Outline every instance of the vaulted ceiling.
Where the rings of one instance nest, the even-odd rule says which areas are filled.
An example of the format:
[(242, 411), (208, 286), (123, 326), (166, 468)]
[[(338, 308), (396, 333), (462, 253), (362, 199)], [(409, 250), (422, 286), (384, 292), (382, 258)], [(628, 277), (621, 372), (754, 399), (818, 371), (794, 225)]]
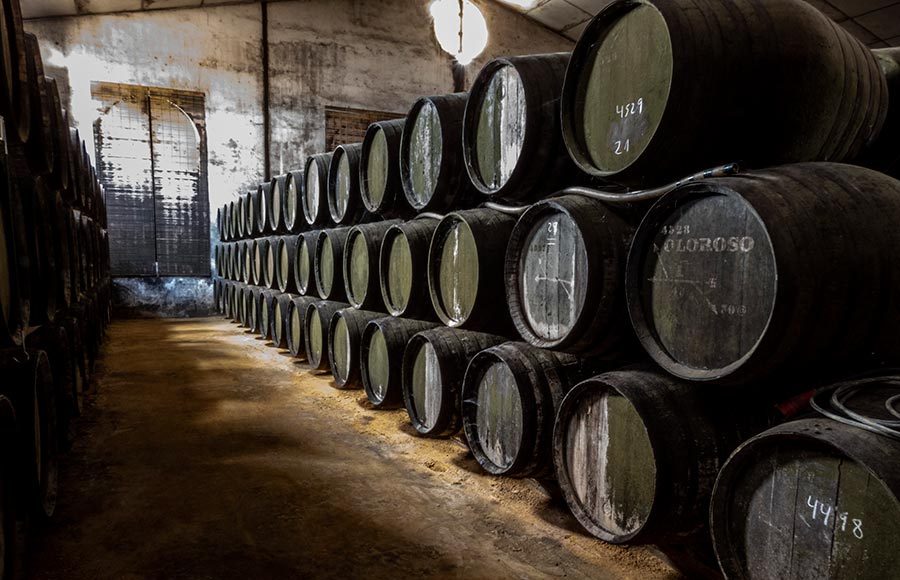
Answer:
[[(871, 47), (900, 46), (900, 0), (808, 0)], [(254, 0), (20, 0), (25, 18), (36, 18), (96, 13), (207, 6), (246, 2)], [(613, 0), (491, 0), (505, 5), (574, 40), (578, 38), (592, 16)], [(408, 0), (426, 2), (429, 0)]]

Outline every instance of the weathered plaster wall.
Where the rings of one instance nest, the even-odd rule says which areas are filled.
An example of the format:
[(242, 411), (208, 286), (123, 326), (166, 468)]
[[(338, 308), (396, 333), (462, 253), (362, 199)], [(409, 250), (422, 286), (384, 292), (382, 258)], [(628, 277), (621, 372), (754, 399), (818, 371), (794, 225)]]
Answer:
[[(201, 91), (206, 94), (211, 220), (215, 221), (216, 209), (262, 179), (264, 173), (262, 7), (258, 4), (232, 5), (47, 19), (26, 22), (26, 28), (39, 37), (48, 73), (61, 80), (63, 99), (93, 156), (92, 126), (98, 115), (98, 103), (91, 99), (90, 82), (103, 81)], [(300, 166), (306, 156), (325, 149), (325, 106), (364, 108), (405, 113), (418, 96), (453, 92), (450, 60), (434, 39), (426, 0), (292, 0), (268, 4), (270, 61), (271, 167), (276, 174)], [(493, 2), (480, 2), (491, 34), (486, 52), (465, 70), (469, 83), (487, 60), (496, 56), (571, 50), (572, 42)], [(166, 296), (146, 299), (156, 289), (185, 288), (182, 280), (178, 285), (151, 283), (137, 293), (132, 282), (122, 296), (137, 296), (135, 306), (165, 304), (167, 314), (197, 309), (178, 309), (179, 300)], [(208, 285), (200, 284), (184, 293), (184, 301), (194, 303)]]

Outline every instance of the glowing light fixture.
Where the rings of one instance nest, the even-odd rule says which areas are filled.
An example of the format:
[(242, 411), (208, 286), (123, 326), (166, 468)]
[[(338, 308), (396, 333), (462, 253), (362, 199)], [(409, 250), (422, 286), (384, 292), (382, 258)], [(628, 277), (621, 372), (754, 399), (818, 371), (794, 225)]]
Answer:
[(487, 44), (488, 36), (487, 23), (481, 11), (469, 0), (435, 0), (428, 6), (434, 22), (434, 29), (436, 37), (442, 49), (454, 57), (461, 65), (467, 65), (483, 52)]

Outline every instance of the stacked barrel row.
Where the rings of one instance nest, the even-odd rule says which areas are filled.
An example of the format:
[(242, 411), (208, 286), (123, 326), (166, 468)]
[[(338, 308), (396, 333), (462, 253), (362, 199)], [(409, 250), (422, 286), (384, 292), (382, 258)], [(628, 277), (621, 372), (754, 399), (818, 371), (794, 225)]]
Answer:
[[(503, 58), (486, 65), (469, 93), (427, 97), (416, 102), (405, 119), (373, 124), (362, 144), (341, 146), (220, 209), (217, 299), (221, 311), (331, 374), (342, 389), (361, 385), (378, 410), (403, 406), (418, 434), (444, 437), (462, 432), (477, 462), (490, 474), (534, 478), (557, 486), (576, 519), (594, 536), (612, 543), (657, 543), (691, 573), (716, 573), (717, 563), (729, 577), (836, 577), (863, 569), (864, 578), (891, 575), (898, 552), (890, 543), (900, 522), (900, 444), (859, 425), (899, 416), (890, 376), (876, 382), (877, 390), (855, 390), (858, 421), (850, 426), (822, 418), (784, 422), (808, 411), (806, 390), (898, 361), (900, 352), (896, 219), (900, 218), (900, 183), (880, 172), (896, 173), (900, 85), (894, 51), (870, 51), (813, 7), (798, 0), (704, 2), (701, 12), (688, 0), (618, 0), (605, 8), (590, 22), (573, 53)], [(736, 161), (758, 170), (707, 169)], [(718, 563), (707, 558), (713, 537)]]
[(106, 211), (100, 185), (82, 139), (62, 107), (57, 82), (45, 75), (37, 38), (23, 31), (19, 0), (1, 0), (0, 5), (0, 100), (3, 136), (0, 152), (0, 377), (0, 434), (3, 450), (0, 454), (0, 545), (4, 546), (0, 568), (2, 578), (21, 576), (23, 547), (29, 532), (53, 516), (57, 499), (57, 457), (71, 442), (110, 314), (109, 250), (106, 229)]

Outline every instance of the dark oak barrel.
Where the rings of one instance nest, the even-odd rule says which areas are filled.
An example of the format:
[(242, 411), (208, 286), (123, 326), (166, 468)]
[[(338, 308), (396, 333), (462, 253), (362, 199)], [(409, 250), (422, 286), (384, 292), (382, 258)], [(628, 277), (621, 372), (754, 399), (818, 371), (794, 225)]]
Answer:
[(614, 543), (666, 543), (706, 534), (709, 501), (717, 472), (728, 456), (751, 430), (738, 425), (751, 423), (748, 417), (762, 421), (741, 398), (721, 394), (708, 386), (687, 383), (654, 370), (639, 368), (604, 373), (580, 383), (567, 394), (558, 410), (553, 438), (553, 456), (557, 478), (569, 509), (584, 528), (598, 539)]
[(467, 172), (474, 187), (483, 194), (510, 201), (536, 199), (585, 180), (586, 176), (579, 171), (569, 156), (562, 138), (559, 103), (566, 69), (571, 53), (557, 53), (497, 58), (486, 64), (472, 85), (466, 108), (463, 129), (463, 152)]
[(275, 236), (270, 236), (267, 240), (265, 259), (265, 265), (263, 269), (263, 281), (262, 285), (269, 289), (275, 289), (277, 286), (277, 268), (279, 267), (280, 255), (278, 251), (278, 245), (279, 237)]
[(246, 289), (246, 285), (242, 283), (237, 283), (232, 294), (232, 315), (231, 317), (233, 321), (243, 325), (244, 307), (244, 293)]
[(588, 174), (627, 184), (670, 181), (722, 163), (740, 161), (754, 167), (815, 160), (846, 161), (859, 157), (867, 144), (878, 134), (885, 118), (888, 95), (885, 79), (870, 51), (853, 35), (802, 0), (734, 0), (726, 3), (713, 0), (618, 0), (605, 7), (587, 26), (574, 50), (566, 76), (561, 103), (564, 140), (573, 159)]
[(23, 294), (21, 285), (27, 282), (20, 278), (19, 260), (16, 246), (17, 242), (17, 230), (21, 228), (15, 224), (21, 223), (21, 216), (17, 216), (19, 205), (13, 197), (17, 194), (8, 184), (5, 161), (0, 167), (0, 345), (7, 346), (15, 342), (21, 342), (23, 329), (27, 326), (29, 313), (27, 290)]
[(322, 230), (319, 234), (315, 248), (315, 257), (313, 265), (315, 284), (318, 295), (324, 300), (343, 300), (346, 296), (343, 278), (343, 254), (350, 228), (349, 227)]
[(51, 105), (51, 132), (54, 144), (54, 160), (53, 169), (51, 174), (54, 187), (58, 189), (63, 196), (65, 191), (69, 186), (69, 165), (70, 167), (68, 140), (68, 120), (63, 110), (57, 82), (54, 78), (45, 77)]
[(225, 241), (224, 235), (223, 228), (222, 230), (223, 214), (224, 208), (217, 208), (216, 217), (216, 229), (218, 233), (218, 241)]
[(503, 263), (507, 245), (517, 219), (492, 209), (474, 209), (451, 213), (441, 220), (433, 235), (429, 250), (428, 269), (428, 284), (433, 307), (440, 320), (448, 326), (507, 334), (512, 327), (509, 311), (505, 306), (505, 292), (503, 280)]
[(476, 200), (476, 193), (467, 176), (464, 161), (460, 153), (462, 145), (462, 129), (467, 93), (455, 93), (447, 95), (420, 98), (413, 106), (408, 114), (401, 141), (400, 160), (401, 182), (408, 203), (417, 211), (441, 212), (472, 206)]
[(859, 579), (871, 580), (896, 577), (900, 559), (897, 543), (900, 536), (900, 442), (865, 430), (826, 419), (805, 419), (776, 427), (752, 439), (740, 447), (722, 468), (713, 493), (711, 517), (714, 546), (723, 572), (730, 578)]
[(352, 306), (359, 309), (383, 311), (385, 306), (381, 292), (380, 275), (380, 251), (385, 233), (390, 228), (401, 223), (398, 219), (354, 226), (348, 233), (343, 256), (343, 277), (347, 299)]
[(628, 249), (635, 230), (636, 218), (596, 200), (580, 196), (564, 196), (534, 204), (521, 216), (512, 232), (507, 249), (504, 269), (506, 296), (513, 322), (521, 337), (528, 343), (538, 347), (591, 355), (614, 355), (634, 345), (633, 333), (627, 316), (624, 281)]
[(264, 286), (267, 278), (268, 258), (270, 239), (265, 237), (262, 237), (252, 240), (252, 247), (253, 257), (251, 271), (252, 269), (251, 283), (258, 286)]
[(457, 433), (462, 427), (460, 400), (465, 372), (470, 360), (480, 351), (506, 341), (504, 337), (444, 327), (439, 327), (418, 333), (410, 339), (404, 352), (402, 366), (402, 389), (404, 402), (412, 425), (420, 435), (431, 437), (446, 437)]
[(322, 230), (313, 230), (299, 234), (294, 264), (294, 276), (297, 293), (301, 295), (316, 294), (314, 268), (315, 264), (316, 248), (317, 242)]
[(329, 164), (327, 198), (330, 217), (333, 222), (339, 225), (346, 225), (351, 226), (361, 222), (366, 214), (365, 208), (360, 198), (359, 168), (362, 143), (340, 145), (334, 150)]
[(84, 395), (89, 386), (89, 372), (83, 337), (82, 325), (78, 318), (71, 316), (71, 312), (61, 322), (61, 326), (65, 328), (68, 345), (69, 356), (73, 366), (73, 376), (72, 383), (73, 393), (72, 397), (73, 411), (76, 415), (80, 415), (83, 409)]
[(37, 37), (29, 33), (25, 33), (25, 46), (27, 62), (28, 86), (30, 94), (31, 124), (27, 146), (29, 167), (35, 175), (47, 176), (51, 174), (54, 168), (56, 139), (52, 131), (52, 103), (47, 84), (45, 80), (44, 69)]
[(261, 183), (258, 187), (254, 205), (256, 222), (253, 230), (255, 235), (261, 235), (270, 233), (269, 220), (269, 215), (271, 212), (271, 205), (272, 201), (271, 194), (271, 183)]
[(379, 256), (380, 282), (382, 297), (387, 311), (394, 316), (430, 320), (437, 318), (432, 305), (427, 280), (428, 256), (429, 249), (434, 232), (439, 224), (439, 220), (430, 218), (417, 218), (394, 226), (385, 233)]
[(332, 153), (327, 153), (310, 156), (305, 163), (302, 196), (302, 206), (304, 219), (308, 227), (326, 227), (332, 224), (328, 206), (328, 176)]
[(44, 351), (37, 350), (25, 355), (22, 349), (0, 350), (0, 366), (4, 379), (0, 387), (0, 394), (11, 400), (15, 409), (20, 429), (17, 444), (20, 458), (17, 463), (16, 475), (18, 486), (25, 494), (25, 506), (29, 513), (41, 521), (51, 518), (55, 511), (57, 499), (58, 458), (57, 403), (51, 365)]
[(9, 136), (14, 142), (24, 143), (29, 139), (30, 123), (30, 103), (28, 87), (27, 63), (22, 15), (19, 2), (15, 0), (4, 0), (0, 6), (2, 10), (0, 27), (2, 47), (2, 70), (2, 83), (0, 87), (3, 91), (2, 115), (9, 120), (8, 128)]
[(307, 361), (311, 368), (316, 371), (328, 371), (330, 367), (329, 352), (328, 353), (330, 324), (333, 316), (337, 311), (350, 307), (347, 303), (323, 300), (309, 304), (306, 309), (304, 319), (304, 339), (306, 347)]
[(58, 444), (61, 449), (68, 449), (74, 437), (74, 419), (81, 413), (75, 400), (76, 394), (74, 381), (77, 374), (77, 368), (71, 355), (70, 345), (65, 325), (58, 325), (45, 325), (32, 332), (26, 339), (26, 345), (29, 350), (39, 350), (45, 352), (51, 367), (51, 375), (53, 381), (57, 420), (57, 430)]
[(259, 333), (261, 320), (260, 313), (260, 308), (262, 288), (255, 286), (250, 286), (245, 294), (246, 308), (246, 312), (245, 325), (251, 333)]
[(364, 331), (360, 345), (360, 370), (362, 383), (369, 401), (375, 409), (393, 409), (403, 407), (402, 380), (402, 365), (404, 352), (410, 339), (417, 333), (437, 327), (436, 323), (403, 318), (385, 317), (369, 322)]
[(220, 235), (220, 240), (226, 242), (231, 242), (230, 219), (231, 203), (227, 203), (220, 209), (218, 219), (218, 224)]
[(302, 190), (304, 186), (304, 175), (303, 171), (290, 171), (285, 176), (284, 188), (281, 193), (282, 197), (282, 211), (284, 230), (290, 233), (298, 233), (307, 227), (306, 225), (303, 212), (302, 195)]
[(356, 389), (362, 387), (360, 356), (360, 346), (363, 334), (368, 323), (384, 317), (385, 313), (356, 309), (351, 307), (336, 312), (330, 321), (328, 348), (331, 372), (337, 387), (343, 389)]
[(318, 297), (306, 296), (300, 296), (292, 298), (288, 311), (288, 319), (285, 326), (287, 348), (294, 357), (305, 357), (306, 351), (305, 333), (306, 327), (306, 310), (312, 304), (318, 301)]
[(407, 202), (403, 192), (400, 174), (400, 151), (405, 119), (376, 122), (369, 126), (362, 144), (361, 157), (359, 165), (360, 177), (360, 193), (363, 205), (368, 212), (379, 215), (384, 218), (407, 217), (412, 214), (412, 209)]
[(281, 236), (276, 238), (275, 247), (275, 275), (276, 287), (282, 292), (294, 292), (297, 290), (294, 269), (296, 261), (296, 256), (297, 246), (299, 239), (296, 235)]
[(243, 239), (250, 236), (250, 230), (247, 229), (248, 219), (247, 215), (250, 202), (250, 194), (239, 194), (235, 215), (235, 229), (237, 232), (237, 239)]
[(249, 286), (243, 285), (239, 290), (238, 298), (237, 320), (242, 328), (249, 328), (250, 317), (249, 317), (252, 312), (252, 307), (248, 308), (251, 299)]
[(284, 198), (288, 180), (288, 175), (282, 175), (271, 178), (268, 194), (269, 201), (268, 212), (268, 231), (272, 233), (279, 234), (284, 233), (286, 229), (284, 222)]
[(895, 177), (900, 176), (900, 48), (896, 47), (871, 50), (873, 55), (878, 63), (887, 81), (889, 100), (887, 116), (881, 131), (863, 160), (862, 164), (873, 167)]
[(704, 180), (679, 188), (662, 198), (648, 213), (635, 235), (627, 266), (626, 289), (631, 318), (639, 340), (651, 357), (670, 373), (686, 379), (744, 385), (777, 375), (801, 375), (807, 381), (836, 370), (877, 362), (896, 362), (900, 357), (900, 303), (892, 289), (900, 286), (900, 263), (895, 254), (900, 245), (900, 181), (865, 168), (840, 164), (814, 163), (790, 165), (728, 178)]
[(299, 296), (287, 293), (279, 293), (275, 295), (275, 301), (271, 325), (271, 338), (275, 347), (281, 349), (288, 349), (288, 337), (289, 331), (287, 327), (291, 322), (290, 315), (292, 301)]
[(245, 234), (247, 238), (254, 238), (262, 234), (258, 228), (259, 222), (259, 216), (261, 212), (261, 199), (262, 195), (261, 188), (258, 186), (256, 190), (248, 193), (247, 201), (244, 205), (244, 209), (245, 213), (244, 217), (246, 221), (245, 226)]
[(274, 330), (276, 322), (276, 309), (278, 302), (278, 298), (282, 294), (276, 290), (264, 290), (261, 295), (264, 308), (261, 313), (260, 334), (266, 338), (274, 341)]
[(545, 479), (552, 474), (552, 436), (556, 411), (564, 395), (579, 381), (595, 373), (599, 367), (593, 360), (541, 349), (522, 343), (508, 342), (485, 349), (473, 356), (466, 370), (461, 393), (463, 429), (473, 455), (484, 470), (494, 475)]

